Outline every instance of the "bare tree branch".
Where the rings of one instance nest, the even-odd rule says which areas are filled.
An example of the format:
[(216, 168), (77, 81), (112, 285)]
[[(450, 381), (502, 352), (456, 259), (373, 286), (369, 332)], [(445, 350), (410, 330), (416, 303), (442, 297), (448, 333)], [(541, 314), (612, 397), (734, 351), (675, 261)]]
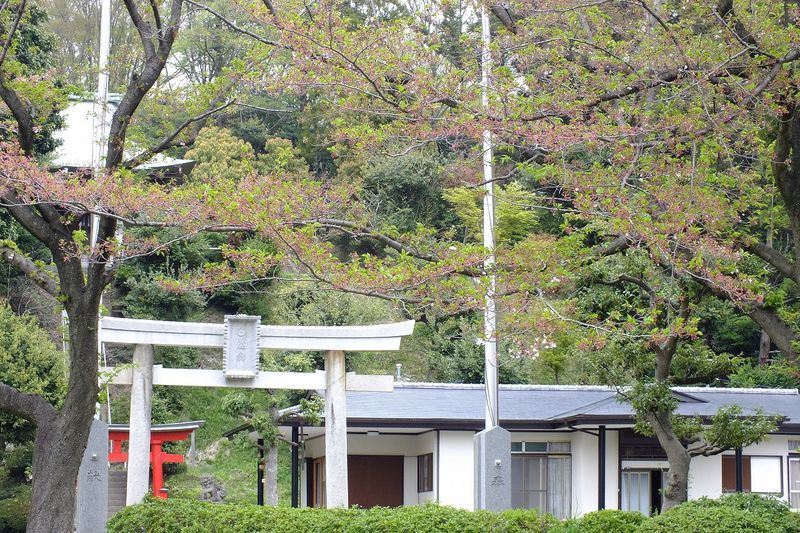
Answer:
[[(792, 279), (796, 272), (795, 264), (784, 255), (770, 246), (762, 243), (756, 243), (745, 246), (745, 249), (763, 260), (773, 267), (781, 274), (785, 277)], [(800, 279), (794, 280), (800, 284)]]
[(56, 409), (48, 402), (39, 396), (34, 394), (23, 393), (12, 387), (0, 381), (0, 409), (38, 424), (40, 424), (47, 419), (54, 417), (57, 413)]
[(505, 5), (498, 3), (490, 7), (491, 12), (494, 14), (507, 30), (513, 34), (518, 34), (518, 28), (511, 14)]
[(26, 5), (26, 0), (22, 0), (18, 6), (15, 18), (9, 31), (7, 39), (3, 46), (2, 53), (0, 56), (0, 67), (3, 64), (7, 56), (8, 50), (10, 49), (12, 41), (24, 12)]
[(268, 39), (251, 31), (241, 27), (231, 20), (212, 8), (204, 4), (191, 0), (186, 0), (187, 3), (207, 12), (215, 16), (231, 29), (237, 32), (250, 37), (263, 44), (282, 48), (288, 50), (292, 50), (292, 48), (273, 40)]
[(271, 0), (262, 0), (263, 3), (268, 10), (273, 16), (277, 17), (277, 12)]
[(144, 20), (134, 0), (123, 0), (123, 1), (131, 19), (138, 33), (145, 53), (145, 57), (149, 59), (151, 57), (155, 55), (155, 48), (152, 41), (153, 31), (148, 22)]
[(0, 259), (1, 259), (27, 276), (41, 288), (56, 298), (59, 294), (59, 287), (54, 274), (46, 270), (39, 267), (34, 261), (27, 257), (18, 250), (8, 246), (0, 246)]
[(613, 241), (599, 247), (594, 250), (594, 255), (598, 257), (605, 257), (617, 254), (631, 247), (632, 243), (631, 239), (626, 235), (621, 235), (616, 237)]

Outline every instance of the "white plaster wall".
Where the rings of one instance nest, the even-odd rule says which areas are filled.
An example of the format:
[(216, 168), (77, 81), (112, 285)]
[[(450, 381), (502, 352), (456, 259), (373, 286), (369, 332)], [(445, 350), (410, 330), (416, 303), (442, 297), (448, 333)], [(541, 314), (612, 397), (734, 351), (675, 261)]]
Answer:
[(571, 449), (572, 453), (572, 507), (571, 512), (573, 516), (579, 516), (597, 509), (598, 489), (598, 437), (581, 432), (571, 433), (572, 437)]
[[(716, 498), (722, 495), (722, 459), (720, 455), (708, 457), (695, 457), (691, 460), (689, 479), (689, 499), (694, 499), (702, 497)], [(787, 461), (789, 436), (783, 435), (771, 435), (764, 442), (743, 448), (743, 455), (758, 456), (780, 456), (781, 473), (781, 489), (782, 497), (787, 499), (788, 465)], [(734, 455), (733, 451), (723, 453), (727, 455)]]
[[(349, 434), (348, 439), (348, 455), (404, 455), (404, 505), (416, 505), (437, 499), (442, 504), (469, 509), (474, 508), (474, 431), (432, 431), (417, 435), (379, 435)], [(573, 515), (578, 516), (597, 509), (597, 437), (579, 432), (512, 432), (511, 441), (530, 441), (571, 442), (573, 482)], [(694, 499), (704, 496), (715, 498), (721, 494), (721, 456), (693, 458), (690, 469), (689, 498)], [(619, 431), (608, 429), (606, 435), (606, 509), (619, 508)], [(742, 452), (747, 455), (781, 456), (783, 498), (787, 498), (788, 462), (788, 435), (771, 435), (767, 441), (745, 448)], [(417, 493), (417, 456), (433, 452), (434, 491)], [(306, 441), (305, 458), (325, 456), (323, 437)], [(667, 467), (667, 462), (644, 461), (627, 461), (622, 467), (650, 468)], [(300, 481), (301, 505), (307, 505), (307, 472), (303, 461)]]
[[(401, 455), (406, 456), (433, 453), (436, 447), (436, 434), (433, 430), (417, 435), (398, 435), (390, 434), (368, 435), (364, 433), (348, 433), (347, 445), (348, 449), (348, 455)], [(326, 455), (324, 437), (317, 437), (306, 441), (305, 454), (306, 458), (314, 458)]]
[(374, 455), (405, 456), (416, 455), (418, 435), (386, 435), (382, 434), (374, 436), (362, 434), (348, 434), (348, 455)]
[(325, 449), (324, 436), (320, 436), (305, 440), (305, 458), (315, 458), (320, 457), (325, 455)]
[(767, 455), (771, 456), (778, 455), (787, 456), (789, 451), (788, 446), (788, 439), (798, 439), (798, 436), (780, 435), (769, 435), (766, 441), (743, 448), (743, 455)]
[(438, 479), (438, 501), (442, 504), (470, 510), (474, 509), (474, 431), (441, 431), (439, 435), (439, 453), (438, 470), (438, 474), (433, 476)]
[(515, 431), (511, 433), (511, 442), (528, 441), (538, 441), (561, 442), (571, 442), (575, 432), (571, 431), (564, 431), (560, 432), (556, 431), (538, 432), (521, 432)]
[(696, 499), (701, 497), (718, 498), (722, 493), (721, 489), (722, 477), (722, 467), (721, 458), (719, 455), (707, 457), (700, 456), (692, 458), (690, 465), (688, 489), (688, 499)]
[(619, 470), (620, 466), (619, 461), (619, 431), (611, 430), (606, 430), (606, 450), (605, 495), (605, 509), (619, 509)]
[(404, 459), (404, 492), (403, 504), (404, 506), (419, 505), (419, 494), (417, 491), (417, 456), (406, 456)]

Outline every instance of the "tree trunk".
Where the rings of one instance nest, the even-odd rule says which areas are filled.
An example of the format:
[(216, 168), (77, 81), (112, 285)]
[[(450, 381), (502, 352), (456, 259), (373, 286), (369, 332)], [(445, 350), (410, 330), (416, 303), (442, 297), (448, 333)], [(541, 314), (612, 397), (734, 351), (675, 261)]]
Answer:
[(265, 469), (265, 504), (271, 506), (278, 506), (278, 445), (277, 441), (268, 445)]
[(76, 482), (78, 471), (88, 435), (84, 436), (81, 430), (85, 424), (72, 428), (76, 431), (65, 431), (63, 417), (59, 415), (51, 423), (37, 427), (33, 456), (33, 488), (26, 532), (65, 532), (72, 531), (76, 498)]
[[(688, 497), (688, 483), (689, 469), (691, 458), (686, 448), (675, 433), (672, 423), (672, 411), (659, 411), (644, 414), (667, 457), (669, 464), (662, 502), (662, 512), (687, 501)], [(656, 357), (655, 380), (668, 384), (671, 373), (671, 363), (678, 346), (678, 339), (677, 335), (672, 335), (664, 344), (654, 346)], [(685, 320), (689, 312), (688, 302), (682, 301), (680, 314)]]
[(795, 344), (800, 340), (800, 335), (793, 328), (780, 318), (774, 310), (753, 306), (745, 309), (746, 314), (764, 330), (771, 340), (787, 359), (794, 361), (800, 360), (800, 355), (795, 348)]
[(84, 451), (86, 447), (98, 393), (97, 372), (97, 321), (99, 306), (91, 303), (95, 299), (91, 298), (88, 305), (68, 305), (70, 317), (71, 358), (68, 394), (61, 409), (50, 416), (38, 419), (33, 456), (33, 486), (27, 528), (27, 533), (72, 533), (76, 499), (76, 482)]
[(769, 356), (770, 352), (771, 342), (769, 335), (766, 331), (762, 330), (761, 333), (759, 347), (759, 357), (758, 362), (759, 366), (763, 367), (767, 365), (769, 361)]
[(669, 464), (662, 502), (662, 512), (687, 501), (688, 497), (688, 480), (691, 457), (686, 449), (674, 433), (671, 421), (671, 412), (660, 412), (655, 414), (648, 414), (647, 418), (659, 442), (667, 455)]

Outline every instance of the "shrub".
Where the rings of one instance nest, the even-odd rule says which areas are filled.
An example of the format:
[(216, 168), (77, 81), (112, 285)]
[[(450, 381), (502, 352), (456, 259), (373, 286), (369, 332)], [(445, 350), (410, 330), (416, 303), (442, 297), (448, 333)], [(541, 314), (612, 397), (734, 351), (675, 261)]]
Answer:
[[(40, 328), (35, 318), (31, 316), (17, 316), (4, 300), (0, 300), (0, 381), (25, 393), (37, 394), (58, 407), (63, 396), (66, 380), (62, 353), (49, 339), (46, 331)], [(34, 429), (33, 424), (9, 413), (0, 411), (0, 457), (4, 452), (6, 443), (23, 444), (33, 441)]]
[(124, 297), (125, 309), (125, 315), (130, 318), (152, 319), (178, 321), (186, 320), (194, 316), (202, 310), (206, 304), (205, 299), (202, 294), (196, 291), (189, 291), (181, 293), (171, 292), (160, 285), (156, 276), (145, 276), (139, 279), (131, 279), (128, 283), (129, 293)]
[(788, 533), (800, 531), (800, 515), (791, 511), (786, 501), (770, 496), (763, 496), (756, 494), (749, 494), (738, 493), (723, 496), (719, 501), (724, 506), (737, 509), (764, 517), (770, 522), (772, 530), (776, 532), (784, 531)]
[(640, 513), (636, 512), (613, 510), (609, 509), (589, 513), (578, 519), (571, 520), (564, 522), (562, 531), (565, 533), (635, 533), (646, 519), (646, 517)]
[(151, 498), (142, 504), (126, 508), (112, 518), (108, 528), (109, 533), (147, 532), (156, 533), (224, 531), (228, 532), (279, 533), (300, 532), (333, 533), (553, 533), (793, 533), (800, 531), (800, 516), (790, 511), (786, 503), (778, 499), (749, 494), (736, 494), (713, 500), (704, 498), (683, 504), (651, 519), (634, 512), (606, 510), (589, 513), (580, 518), (560, 522), (551, 516), (528, 510), (512, 510), (496, 513), (481, 511), (474, 512), (433, 504), (414, 507), (358, 509), (295, 509), (284, 507), (262, 507), (246, 504), (213, 504), (191, 500), (172, 499), (165, 501)]
[(14, 493), (5, 498), (0, 500), (0, 532), (9, 533), (25, 532), (27, 520), (27, 516), (30, 504), (30, 485), (16, 485), (8, 491)]
[(26, 477), (26, 470), (32, 467), (33, 457), (33, 444), (29, 442), (24, 444), (13, 447), (10, 451), (6, 451), (2, 458), (2, 462), (6, 469), (10, 478), (15, 481), (20, 482), (25, 481)]
[(212, 531), (282, 533), (309, 531), (317, 533), (437, 533), (442, 532), (475, 533), (493, 532), (498, 533), (545, 533), (552, 530), (558, 523), (554, 518), (531, 511), (515, 510), (498, 513), (482, 511), (473, 512), (432, 504), (416, 507), (358, 509), (296, 509), (281, 507), (263, 507), (239, 504), (211, 504), (199, 501), (171, 499), (163, 502), (151, 499), (142, 504), (126, 508), (113, 517), (108, 526), (109, 533), (144, 531), (149, 533), (202, 532)]
[(786, 504), (777, 499), (751, 494), (736, 494), (723, 497), (717, 500), (703, 498), (685, 503), (643, 523), (638, 532), (647, 533), (685, 531), (700, 533), (794, 533), (800, 530), (800, 518), (788, 509)]

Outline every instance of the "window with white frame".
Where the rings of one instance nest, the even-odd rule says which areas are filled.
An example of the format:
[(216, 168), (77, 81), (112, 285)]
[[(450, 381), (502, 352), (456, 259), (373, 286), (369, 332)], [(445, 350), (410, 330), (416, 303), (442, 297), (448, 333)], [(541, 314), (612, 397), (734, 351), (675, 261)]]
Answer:
[(789, 468), (789, 480), (788, 487), (790, 507), (793, 509), (800, 509), (800, 456), (790, 456), (788, 460)]
[[(783, 492), (783, 485), (782, 458), (778, 456), (764, 456), (742, 455), (742, 492), (752, 492), (766, 494), (779, 494)], [(736, 492), (736, 460), (734, 455), (723, 455), (721, 459), (722, 465), (722, 493)]]
[(647, 471), (631, 470), (629, 471), (623, 471), (621, 475), (621, 510), (626, 511), (636, 511), (646, 516), (650, 516), (653, 505), (651, 501), (651, 479), (652, 471)]
[(571, 514), (571, 465), (570, 442), (521, 441), (511, 443), (512, 459), (511, 471), (512, 493), (512, 507), (517, 508), (535, 509), (549, 513), (559, 518), (568, 518)]

